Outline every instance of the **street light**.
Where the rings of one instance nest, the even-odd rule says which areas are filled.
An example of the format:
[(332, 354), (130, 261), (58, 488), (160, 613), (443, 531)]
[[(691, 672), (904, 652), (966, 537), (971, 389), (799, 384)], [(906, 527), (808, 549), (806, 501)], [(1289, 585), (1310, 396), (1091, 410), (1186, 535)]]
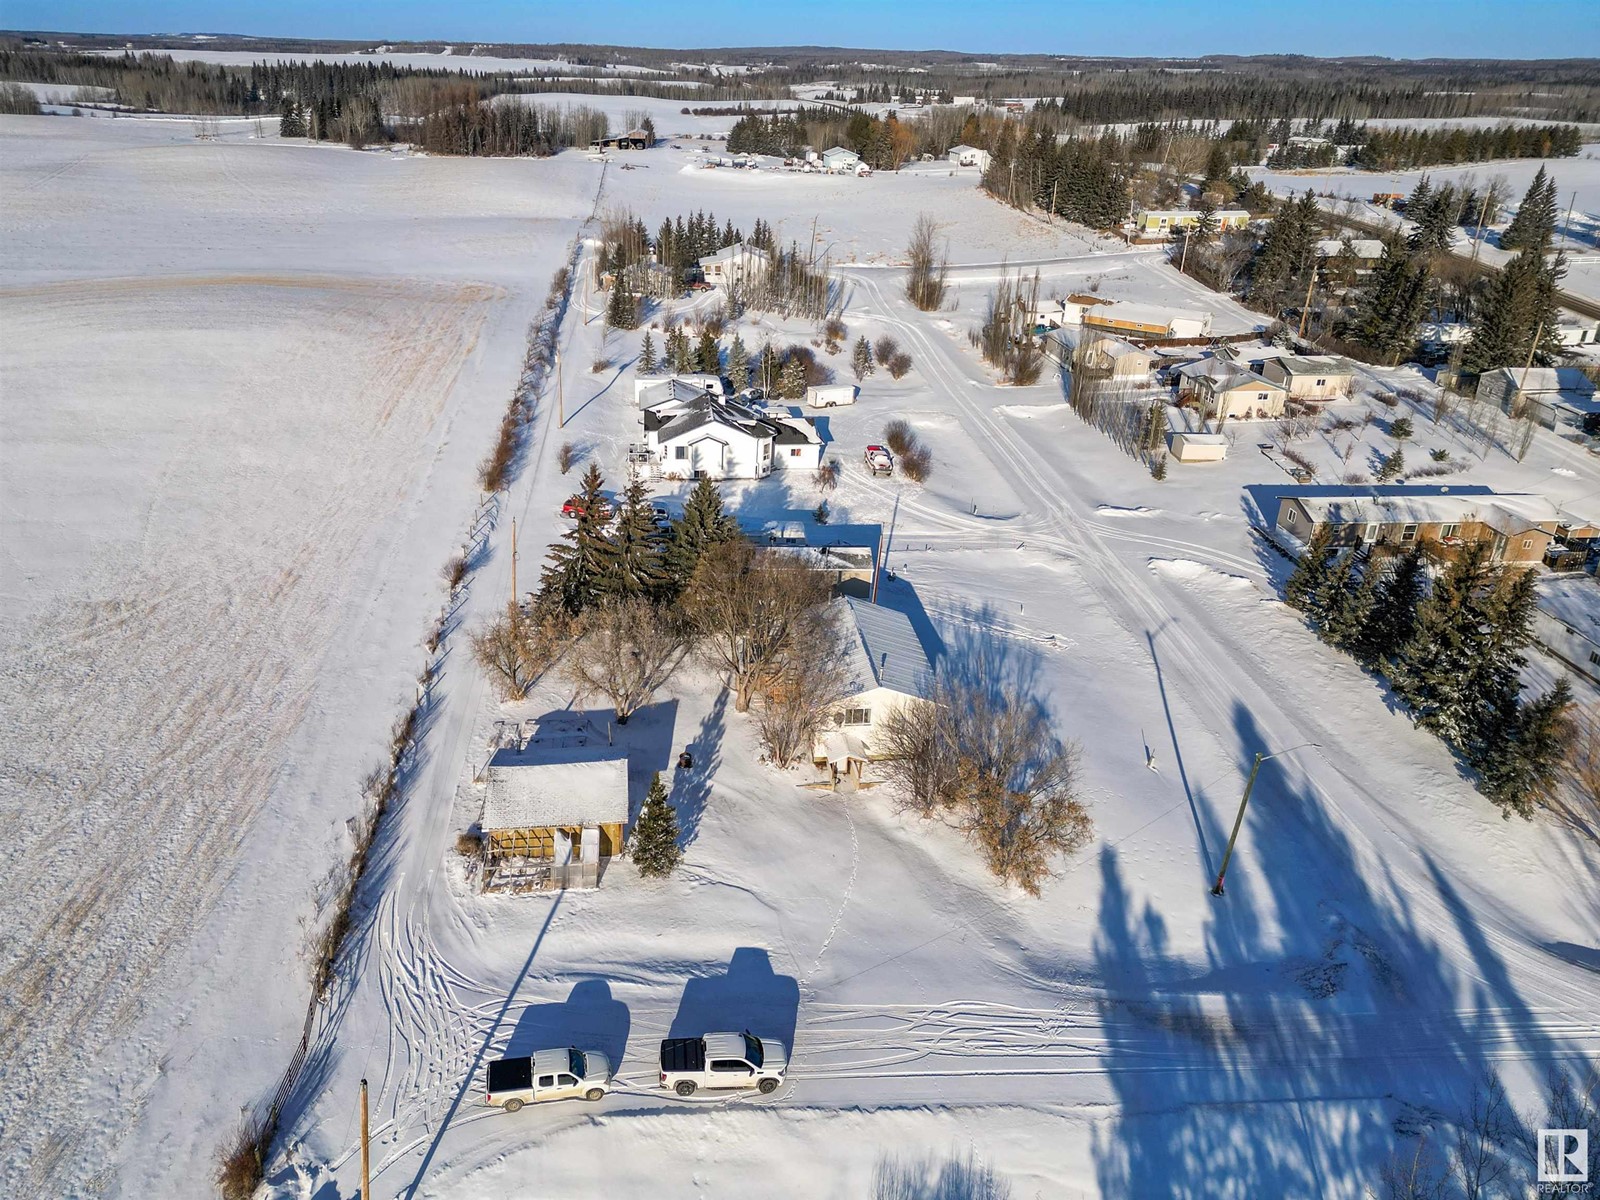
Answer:
[(1283, 756), (1303, 748), (1319, 746), (1317, 743), (1307, 742), (1270, 754), (1257, 753), (1242, 797), (1235, 823), (1232, 830), (1215, 884), (1211, 891), (1212, 896), (1224, 896), (1224, 880), (1244, 817), (1253, 786), (1262, 763), (1267, 760)]

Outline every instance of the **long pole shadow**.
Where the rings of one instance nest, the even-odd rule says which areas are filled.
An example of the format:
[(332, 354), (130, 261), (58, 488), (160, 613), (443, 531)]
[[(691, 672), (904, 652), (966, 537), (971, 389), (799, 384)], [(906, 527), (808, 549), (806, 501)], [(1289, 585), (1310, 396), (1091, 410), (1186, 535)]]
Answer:
[(1172, 714), (1159, 656), (1156, 649), (1155, 638), (1162, 630), (1147, 631), (1147, 639), (1157, 679), (1158, 687), (1180, 781), (1186, 796), (1196, 831), (1198, 844), (1205, 866), (1205, 879), (1210, 882), (1215, 871), (1206, 836), (1187, 773)]
[(477, 1076), (480, 1068), (498, 1030), (529, 971), (566, 892), (558, 892), (542, 927), (515, 981), (507, 993), (501, 1008), (490, 1025), (472, 1063), (464, 1075), (456, 1096), (434, 1136), (415, 1177), (407, 1189), (408, 1200), (415, 1195), (450, 1124)]

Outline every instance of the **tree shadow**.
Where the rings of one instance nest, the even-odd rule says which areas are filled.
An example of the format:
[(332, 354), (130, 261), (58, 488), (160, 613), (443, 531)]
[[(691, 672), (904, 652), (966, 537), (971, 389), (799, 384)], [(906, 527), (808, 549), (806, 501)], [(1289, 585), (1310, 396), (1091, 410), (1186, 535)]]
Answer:
[[(1206, 898), (1203, 963), (1173, 947), (1166, 915), (1138, 894), (1114, 846), (1100, 851), (1102, 897), (1092, 957), (1105, 991), (1100, 1004), (1106, 1069), (1117, 1105), (1115, 1118), (1092, 1139), (1099, 1190), (1107, 1196), (1314, 1196), (1342, 1193), (1373, 1180), (1407, 1133), (1441, 1129), (1466, 1111), (1475, 1087), (1496, 1076), (1508, 1050), (1530, 1068), (1585, 1073), (1591, 1068), (1571, 1021), (1545, 1026), (1513, 980), (1501, 948), (1426, 854), (1418, 871), (1374, 846), (1361, 853), (1330, 800), (1307, 785), (1289, 758), (1262, 764), (1222, 898)], [(1255, 752), (1269, 750), (1248, 711), (1234, 712), (1241, 783)], [(1509, 1144), (1504, 1154), (1513, 1171), (1523, 1169), (1521, 1148)]]
[(768, 950), (742, 946), (734, 950), (725, 974), (689, 979), (669, 1031), (669, 1037), (695, 1037), (711, 1031), (750, 1031), (758, 1036), (780, 1040), (793, 1055), (799, 1000), (799, 985), (792, 976), (774, 974)]
[(508, 1057), (530, 1054), (539, 1049), (571, 1047), (601, 1052), (615, 1068), (621, 1063), (626, 1050), (630, 1028), (630, 1015), (628, 1006), (613, 998), (608, 983), (602, 979), (588, 979), (576, 983), (565, 1002), (531, 1004), (523, 1008), (501, 1053)]
[(913, 1159), (887, 1152), (879, 1158), (874, 1171), (872, 1200), (1009, 1200), (1013, 1189), (994, 1169), (978, 1161), (974, 1153), (969, 1152), (964, 1156), (954, 1153), (942, 1161), (931, 1155)]
[(713, 778), (720, 764), (725, 730), (728, 691), (724, 688), (717, 695), (711, 708), (702, 720), (694, 740), (686, 746), (694, 765), (686, 769), (674, 768), (670, 779), (669, 798), (676, 811), (679, 829), (679, 844), (682, 849), (688, 849), (698, 837), (705, 810), (709, 800)]

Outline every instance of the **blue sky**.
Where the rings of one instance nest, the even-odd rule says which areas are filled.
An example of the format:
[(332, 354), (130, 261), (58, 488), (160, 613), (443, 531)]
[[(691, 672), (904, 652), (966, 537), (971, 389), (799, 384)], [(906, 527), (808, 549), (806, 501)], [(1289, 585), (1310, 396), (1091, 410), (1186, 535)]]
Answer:
[(122, 33), (215, 32), (381, 41), (385, 39), (633, 44), (665, 47), (816, 44), (907, 49), (932, 48), (979, 52), (1043, 52), (1111, 55), (1233, 53), (1380, 54), (1395, 57), (1600, 57), (1600, 0), (1342, 0), (1333, 4), (1288, 4), (1278, 0), (1147, 0), (1143, 5), (1038, 3), (1019, 0), (698, 0), (693, 4), (638, 0), (566, 0), (562, 2), (363, 0), (239, 0), (229, 3), (199, 3), (192, 0), (121, 0), (113, 4), (74, 0), (3, 0), (0, 23), (9, 28)]

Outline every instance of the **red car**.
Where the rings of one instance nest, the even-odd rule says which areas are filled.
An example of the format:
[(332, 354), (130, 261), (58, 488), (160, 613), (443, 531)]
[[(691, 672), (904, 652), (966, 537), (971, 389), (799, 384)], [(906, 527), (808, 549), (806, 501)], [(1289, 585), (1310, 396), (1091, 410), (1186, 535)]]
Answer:
[[(576, 520), (585, 514), (584, 502), (580, 496), (573, 496), (562, 505), (561, 512), (562, 517)], [(602, 520), (608, 519), (611, 515), (609, 506), (602, 500), (599, 507), (598, 517)]]

